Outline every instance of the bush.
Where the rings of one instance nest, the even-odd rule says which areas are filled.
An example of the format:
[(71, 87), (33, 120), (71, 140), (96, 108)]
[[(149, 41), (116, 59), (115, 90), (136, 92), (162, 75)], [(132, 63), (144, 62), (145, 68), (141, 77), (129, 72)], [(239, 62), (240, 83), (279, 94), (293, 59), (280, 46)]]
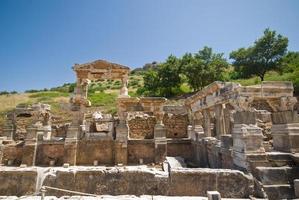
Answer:
[(0, 95), (6, 95), (11, 94), (7, 91), (2, 91), (1, 90)]
[(41, 91), (39, 90), (32, 89), (30, 90), (26, 90), (25, 93), (36, 93)]

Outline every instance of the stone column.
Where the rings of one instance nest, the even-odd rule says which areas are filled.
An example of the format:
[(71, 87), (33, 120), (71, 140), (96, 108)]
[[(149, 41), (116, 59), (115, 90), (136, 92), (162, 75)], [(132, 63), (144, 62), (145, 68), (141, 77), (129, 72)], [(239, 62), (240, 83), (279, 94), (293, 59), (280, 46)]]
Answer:
[(215, 118), (216, 124), (215, 122), (216, 135), (219, 140), (221, 136), (226, 134), (225, 124), (224, 117), (224, 109), (225, 105), (223, 104), (219, 104), (215, 106)]
[(117, 100), (117, 107), (118, 111), (119, 123), (116, 127), (116, 138), (114, 143), (115, 155), (114, 153), (115, 160), (115, 164), (120, 164), (127, 165), (127, 160), (128, 154), (127, 156), (128, 148), (127, 150), (128, 137), (129, 131), (127, 123), (127, 106), (139, 100), (135, 98), (131, 98), (128, 96), (119, 96)]
[(210, 111), (207, 109), (206, 109), (202, 111), (203, 117), (203, 125), (205, 137), (211, 137), (211, 124)]
[(163, 123), (163, 118), (164, 114), (163, 109), (163, 105), (166, 101), (166, 99), (164, 98), (159, 98), (155, 99), (153, 104), (154, 114), (155, 115), (157, 120), (156, 124), (154, 128), (154, 132), (155, 148), (155, 163), (160, 163), (164, 162), (165, 159), (167, 154), (167, 144), (166, 133), (166, 129)]

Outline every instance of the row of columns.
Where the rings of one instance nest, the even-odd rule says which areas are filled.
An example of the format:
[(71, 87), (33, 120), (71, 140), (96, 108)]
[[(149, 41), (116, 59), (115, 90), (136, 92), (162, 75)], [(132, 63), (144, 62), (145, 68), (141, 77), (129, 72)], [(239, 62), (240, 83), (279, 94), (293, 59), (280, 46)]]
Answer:
[(194, 127), (198, 125), (202, 125), (204, 132), (204, 136), (207, 137), (211, 137), (213, 136), (212, 131), (212, 125), (214, 121), (214, 131), (216, 135), (217, 138), (219, 139), (222, 135), (231, 134), (230, 130), (231, 122), (231, 114), (229, 110), (226, 106), (225, 104), (218, 104), (211, 108), (208, 108), (201, 111), (197, 111), (191, 114), (192, 126)]

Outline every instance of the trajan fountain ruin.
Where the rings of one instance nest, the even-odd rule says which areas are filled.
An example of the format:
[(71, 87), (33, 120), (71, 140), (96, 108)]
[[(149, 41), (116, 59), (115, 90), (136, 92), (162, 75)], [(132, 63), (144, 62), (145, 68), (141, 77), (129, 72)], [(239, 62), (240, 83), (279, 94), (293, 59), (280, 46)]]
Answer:
[[(101, 60), (73, 67), (77, 77), (77, 84), (74, 93), (70, 99), (70, 110), (73, 122), (56, 127), (51, 126), (51, 109), (49, 105), (39, 104), (23, 107), (18, 107), (7, 115), (6, 123), (0, 136), (0, 195), (3, 199), (24, 196), (45, 200), (49, 195), (54, 199), (63, 196), (88, 196), (92, 198), (108, 195), (119, 197), (123, 195), (134, 195), (146, 199), (164, 199), (168, 196), (178, 196), (182, 199), (197, 197), (201, 199), (241, 198), (246, 199), (262, 198), (269, 199), (299, 198), (299, 115), (296, 109), (297, 101), (293, 94), (293, 86), (291, 82), (264, 82), (260, 85), (246, 86), (231, 82), (216, 82), (212, 83), (185, 100), (182, 105), (171, 105), (166, 98), (154, 97), (130, 97), (127, 90), (129, 67)], [(122, 86), (117, 102), (117, 115), (114, 116), (97, 111), (90, 118), (86, 119), (86, 108), (91, 105), (87, 98), (88, 86), (91, 81), (108, 80), (121, 80)], [(22, 131), (18, 131), (19, 119), (28, 118), (31, 123)]]

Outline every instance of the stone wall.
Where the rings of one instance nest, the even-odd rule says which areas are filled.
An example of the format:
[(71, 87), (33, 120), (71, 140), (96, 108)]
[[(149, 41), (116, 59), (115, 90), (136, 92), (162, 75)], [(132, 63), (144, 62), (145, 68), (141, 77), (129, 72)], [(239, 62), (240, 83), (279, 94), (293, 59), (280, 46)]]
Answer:
[[(100, 194), (121, 195), (121, 194), (134, 195), (150, 194), (153, 195), (165, 194), (168, 189), (168, 176), (163, 172), (156, 170), (155, 169), (151, 170), (145, 167), (115, 167), (107, 168), (103, 167), (86, 169), (88, 168), (76, 167), (78, 168), (66, 169), (60, 169), (55, 171), (54, 176), (48, 175), (44, 181), (44, 185), (61, 188), (100, 195)], [(46, 195), (50, 195), (61, 196), (66, 193), (50, 190)]]
[(0, 195), (5, 196), (14, 196), (31, 195), (35, 192), (36, 188), (36, 185), (37, 173), (36, 169), (23, 169), (11, 167), (4, 168), (2, 167), (0, 171)]
[(140, 113), (136, 114), (129, 115), (128, 120), (129, 133), (129, 137), (135, 139), (153, 139), (154, 137), (154, 127), (156, 123), (156, 118), (147, 114), (138, 112)]
[(114, 164), (114, 154), (113, 156), (114, 141), (112, 140), (80, 140), (82, 141), (78, 141), (77, 158), (76, 157), (77, 163), (77, 165), (93, 165), (94, 160), (97, 160), (99, 164), (104, 165), (110, 165)]
[(144, 165), (145, 164), (152, 163), (154, 162), (155, 154), (155, 144), (153, 140), (129, 140), (128, 143), (128, 162), (131, 164), (138, 164), (140, 163), (140, 159), (142, 159)]
[(192, 160), (193, 156), (193, 151), (191, 145), (191, 141), (187, 139), (186, 140), (174, 139), (172, 140), (168, 140), (167, 143), (167, 156), (169, 156), (174, 157), (179, 156), (187, 160), (188, 161)]
[(7, 165), (9, 160), (11, 160), (11, 165), (17, 166), (21, 164), (22, 160), (23, 153), (22, 149), (23, 150), (22, 146), (14, 145), (6, 145), (8, 146), (3, 146), (3, 152), (2, 163), (6, 165)]
[(193, 153), (192, 162), (198, 166), (203, 167), (205, 167), (217, 169), (221, 168), (226, 169), (234, 169), (233, 157), (232, 150), (232, 140), (231, 136), (227, 135), (228, 136), (222, 136), (221, 140), (212, 137), (200, 139), (196, 141), (192, 141), (192, 149)]
[(219, 170), (211, 169), (176, 169), (172, 170), (170, 176), (171, 176), (170, 187), (169, 195), (184, 196), (188, 195), (195, 196), (205, 196), (207, 191), (212, 191), (216, 190), (221, 193), (221, 197), (228, 198), (241, 198), (248, 197), (252, 192), (252, 187), (253, 183), (251, 179), (239, 171), (233, 170), (217, 169)]
[(57, 166), (62, 166), (64, 162), (64, 142), (59, 142), (61, 143), (49, 143), (39, 144), (37, 147), (36, 165), (39, 166), (48, 166), (50, 165), (50, 161), (55, 162), (52, 164), (55, 164)]
[(166, 137), (169, 138), (184, 138), (188, 137), (187, 131), (188, 123), (188, 116), (187, 114), (181, 115), (183, 114), (172, 114), (166, 113), (165, 115), (164, 113), (163, 124), (165, 125), (166, 131)]
[[(220, 192), (222, 197), (237, 198), (245, 198), (250, 196), (253, 183), (251, 178), (236, 170), (225, 170), (221, 169), (217, 170), (205, 169), (189, 169), (185, 168), (177, 169), (172, 169), (169, 173), (157, 169), (144, 166), (128, 166), (126, 167), (76, 167), (66, 168), (56, 167), (45, 170), (37, 167), (27, 168), (6, 168), (0, 170), (0, 195), (14, 195), (21, 196), (26, 194), (31, 195), (43, 185), (64, 189), (100, 195), (141, 195), (145, 194), (150, 195), (201, 196), (206, 196), (207, 190), (216, 190)], [(70, 195), (61, 191), (47, 190), (46, 196), (57, 196)], [(37, 186), (36, 179), (40, 182)]]

